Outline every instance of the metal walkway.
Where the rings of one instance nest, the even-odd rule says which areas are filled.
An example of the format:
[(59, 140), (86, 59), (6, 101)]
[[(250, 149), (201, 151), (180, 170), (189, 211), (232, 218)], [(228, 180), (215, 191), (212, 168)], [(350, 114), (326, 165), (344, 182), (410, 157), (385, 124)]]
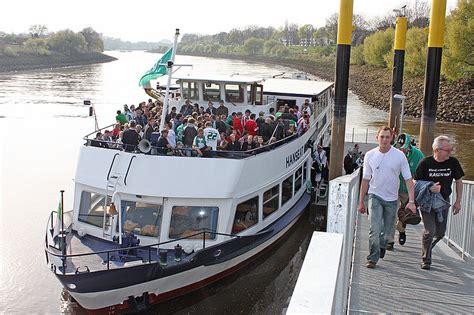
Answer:
[(395, 236), (395, 251), (387, 251), (385, 258), (379, 260), (375, 269), (369, 269), (365, 267), (366, 259), (368, 252), (368, 235), (369, 223), (367, 215), (358, 215), (351, 284), (350, 282), (349, 314), (382, 313), (431, 313), (454, 314), (474, 314), (474, 263), (464, 261), (441, 240), (433, 250), (431, 270), (424, 270), (420, 269), (421, 255), (421, 242), (422, 224), (415, 226), (407, 226), (407, 242), (403, 247), (398, 244), (398, 231)]

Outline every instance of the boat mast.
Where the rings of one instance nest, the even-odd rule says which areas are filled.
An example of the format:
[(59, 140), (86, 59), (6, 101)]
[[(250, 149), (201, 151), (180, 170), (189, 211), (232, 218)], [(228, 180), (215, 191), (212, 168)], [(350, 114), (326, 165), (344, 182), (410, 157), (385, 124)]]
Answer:
[(175, 56), (176, 54), (177, 44), (179, 33), (179, 29), (176, 29), (175, 37), (173, 47), (171, 60), (169, 62), (168, 60), (167, 69), (168, 77), (166, 90), (162, 113), (161, 116), (160, 126), (159, 130), (160, 132), (164, 129), (165, 119), (168, 111), (169, 101), (169, 96), (171, 81), (171, 77), (173, 72), (173, 68)]

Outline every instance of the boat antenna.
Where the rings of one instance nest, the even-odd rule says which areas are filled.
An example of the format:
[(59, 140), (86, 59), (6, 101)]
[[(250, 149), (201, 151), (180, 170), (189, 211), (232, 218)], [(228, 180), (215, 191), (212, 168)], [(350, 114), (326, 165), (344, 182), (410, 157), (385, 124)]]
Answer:
[(178, 27), (176, 30), (175, 36), (172, 53), (171, 59), (167, 62), (167, 71), (168, 77), (165, 95), (162, 112), (161, 114), (161, 118), (159, 131), (163, 130), (164, 129), (165, 119), (166, 116), (168, 111), (169, 101), (169, 97), (171, 81), (171, 77), (173, 72), (173, 67), (176, 53), (178, 37), (180, 36)]

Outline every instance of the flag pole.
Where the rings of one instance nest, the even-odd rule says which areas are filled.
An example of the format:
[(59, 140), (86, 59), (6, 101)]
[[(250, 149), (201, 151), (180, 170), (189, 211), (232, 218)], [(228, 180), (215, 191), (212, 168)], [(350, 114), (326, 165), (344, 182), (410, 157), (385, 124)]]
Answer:
[(61, 247), (62, 251), (62, 255), (64, 255), (66, 254), (64, 228), (64, 200), (63, 198), (64, 190), (59, 191), (61, 192), (61, 233), (60, 231), (61, 236), (61, 240), (62, 242)]
[(173, 71), (173, 66), (177, 47), (177, 43), (179, 35), (179, 29), (176, 29), (175, 37), (173, 47), (171, 60), (169, 61), (168, 62), (167, 67), (168, 77), (166, 90), (164, 102), (161, 116), (160, 127), (159, 131), (161, 132), (164, 128), (165, 120), (168, 110), (169, 102), (169, 95), (171, 82), (171, 78)]

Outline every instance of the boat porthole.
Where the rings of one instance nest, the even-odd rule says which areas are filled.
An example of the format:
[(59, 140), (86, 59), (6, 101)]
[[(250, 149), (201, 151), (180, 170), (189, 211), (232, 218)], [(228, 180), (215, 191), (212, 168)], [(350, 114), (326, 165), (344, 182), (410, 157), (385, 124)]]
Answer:
[(220, 256), (222, 251), (220, 250), (222, 249), (217, 249), (214, 253), (214, 257), (216, 257)]
[(72, 283), (68, 284), (67, 285), (68, 288), (73, 290), (76, 289), (76, 285)]

